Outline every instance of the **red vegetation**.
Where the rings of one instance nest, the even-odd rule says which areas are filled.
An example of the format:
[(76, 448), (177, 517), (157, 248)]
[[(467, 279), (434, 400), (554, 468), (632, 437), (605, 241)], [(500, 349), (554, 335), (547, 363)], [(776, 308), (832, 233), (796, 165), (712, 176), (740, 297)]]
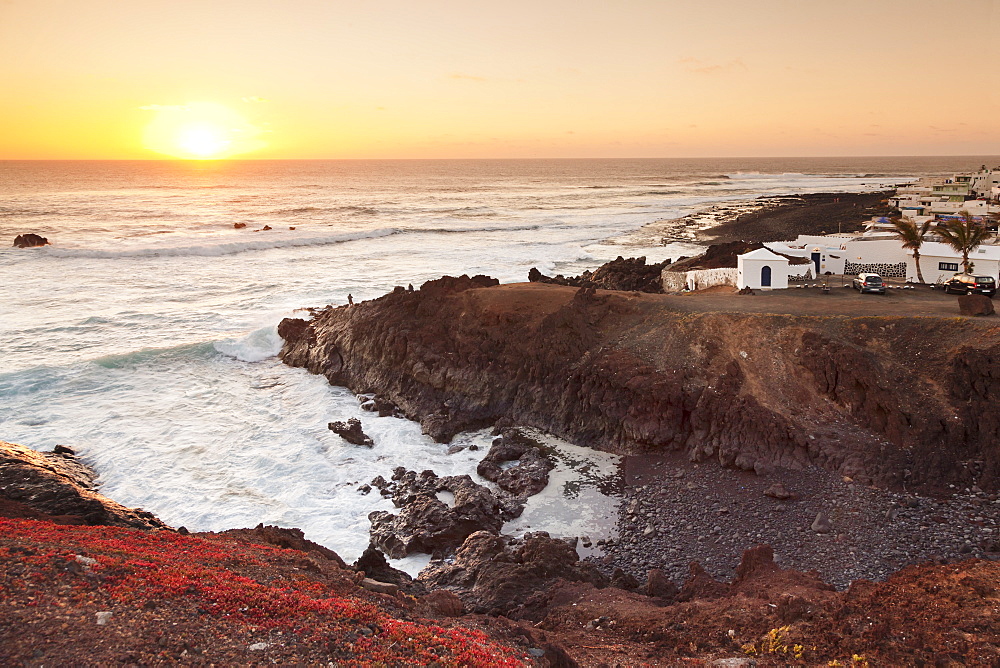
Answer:
[[(12, 623), (0, 625), (0, 663), (7, 664), (33, 659), (46, 663), (111, 662), (144, 663), (183, 658), (184, 662), (228, 663), (333, 661), (342, 666), (366, 665), (522, 666), (516, 652), (479, 631), (457, 626), (448, 628), (405, 619), (412, 601), (371, 594), (355, 586), (353, 573), (301, 553), (219, 536), (187, 536), (165, 531), (152, 532), (110, 527), (63, 526), (41, 521), (0, 518), (0, 617)], [(96, 612), (113, 612), (106, 624), (98, 625)], [(55, 629), (62, 620), (59, 640), (42, 631)]]

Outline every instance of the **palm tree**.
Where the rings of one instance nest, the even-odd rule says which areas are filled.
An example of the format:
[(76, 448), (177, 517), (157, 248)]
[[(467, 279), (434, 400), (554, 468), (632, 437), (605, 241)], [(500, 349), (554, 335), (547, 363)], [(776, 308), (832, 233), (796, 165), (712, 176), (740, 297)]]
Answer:
[(992, 235), (986, 226), (974, 220), (968, 211), (962, 209), (956, 217), (940, 222), (934, 229), (935, 233), (939, 235), (944, 242), (962, 255), (963, 270), (966, 274), (970, 272), (969, 254), (977, 247), (985, 242)]
[(914, 259), (918, 281), (921, 285), (925, 283), (920, 266), (920, 255), (919, 251), (925, 236), (930, 230), (934, 221), (928, 220), (918, 225), (914, 220), (896, 217), (889, 220), (894, 227), (893, 233), (901, 242), (903, 248), (911, 251)]

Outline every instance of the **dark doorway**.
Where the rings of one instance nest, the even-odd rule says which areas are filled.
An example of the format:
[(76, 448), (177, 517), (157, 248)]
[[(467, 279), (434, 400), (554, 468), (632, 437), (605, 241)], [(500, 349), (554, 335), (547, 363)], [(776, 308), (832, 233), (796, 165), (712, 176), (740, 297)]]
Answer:
[(770, 266), (764, 265), (761, 270), (761, 286), (771, 286), (771, 270)]
[(816, 252), (811, 253), (811, 258), (815, 266), (815, 274), (817, 277), (820, 275), (821, 259), (821, 254)]

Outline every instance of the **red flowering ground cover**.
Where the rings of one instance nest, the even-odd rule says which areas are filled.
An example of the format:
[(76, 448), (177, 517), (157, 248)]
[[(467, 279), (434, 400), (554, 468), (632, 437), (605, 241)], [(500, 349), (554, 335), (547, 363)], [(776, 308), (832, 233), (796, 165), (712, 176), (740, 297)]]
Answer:
[(520, 666), (528, 662), (524, 654), (478, 630), (457, 625), (446, 628), (410, 617), (411, 600), (369, 593), (355, 585), (353, 572), (302, 553), (219, 536), (205, 537), (107, 527), (65, 526), (42, 521), (0, 518), (0, 665), (157, 664), (161, 663), (210, 664), (299, 663), (344, 666)]

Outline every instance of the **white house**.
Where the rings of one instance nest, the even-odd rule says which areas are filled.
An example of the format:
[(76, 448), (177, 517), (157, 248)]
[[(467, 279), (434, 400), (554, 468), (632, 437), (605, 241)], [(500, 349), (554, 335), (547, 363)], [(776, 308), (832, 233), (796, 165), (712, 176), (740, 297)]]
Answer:
[(788, 287), (789, 260), (765, 248), (760, 248), (745, 254), (737, 256), (737, 287), (741, 289), (747, 287), (754, 289), (783, 289)]

